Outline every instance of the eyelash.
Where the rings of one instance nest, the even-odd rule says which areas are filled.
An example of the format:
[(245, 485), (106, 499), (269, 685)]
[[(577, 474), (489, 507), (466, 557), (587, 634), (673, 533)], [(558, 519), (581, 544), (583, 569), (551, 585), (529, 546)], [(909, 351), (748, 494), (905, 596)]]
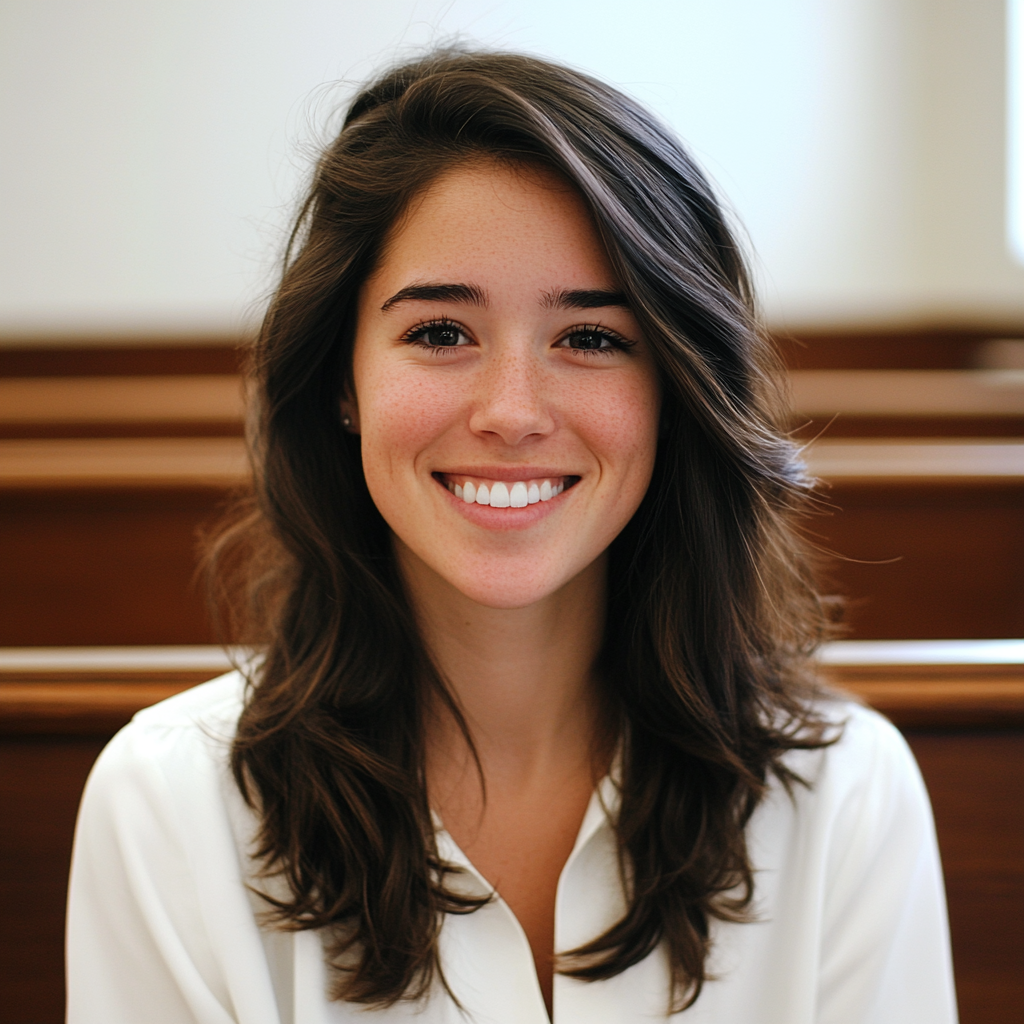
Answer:
[(416, 346), (439, 356), (465, 346), (454, 345), (450, 346), (430, 345), (424, 339), (428, 331), (435, 329), (450, 329), (468, 338), (467, 332), (456, 322), (448, 318), (438, 318), (418, 324), (408, 331), (401, 339), (404, 343)]
[(574, 349), (569, 346), (564, 346), (577, 355), (585, 358), (609, 356), (616, 350), (626, 352), (636, 344), (609, 329), (596, 324), (592, 325), (579, 325), (573, 327), (563, 334), (560, 342), (567, 341), (574, 336), (583, 335), (594, 335), (606, 340), (610, 343), (610, 347), (601, 349)]
[[(563, 334), (558, 343), (559, 347), (564, 347), (578, 356), (585, 358), (599, 357), (611, 355), (614, 350), (627, 351), (633, 347), (635, 343), (602, 326), (595, 324), (588, 324), (574, 326)], [(424, 339), (429, 331), (435, 329), (449, 329), (468, 338), (468, 333), (457, 322), (446, 317), (442, 317), (423, 322), (414, 326), (401, 339), (404, 343), (417, 346), (439, 356), (466, 346), (462, 345), (430, 345)], [(594, 349), (575, 348), (561, 344), (578, 335), (594, 335), (607, 340), (610, 344), (610, 348)]]

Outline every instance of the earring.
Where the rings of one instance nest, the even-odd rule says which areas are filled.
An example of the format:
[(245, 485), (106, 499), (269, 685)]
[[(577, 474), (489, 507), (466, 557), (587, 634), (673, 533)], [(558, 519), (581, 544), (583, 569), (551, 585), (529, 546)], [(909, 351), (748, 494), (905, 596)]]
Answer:
[(341, 420), (343, 427), (348, 428), (352, 427), (352, 420), (350, 416), (346, 414), (342, 416)]

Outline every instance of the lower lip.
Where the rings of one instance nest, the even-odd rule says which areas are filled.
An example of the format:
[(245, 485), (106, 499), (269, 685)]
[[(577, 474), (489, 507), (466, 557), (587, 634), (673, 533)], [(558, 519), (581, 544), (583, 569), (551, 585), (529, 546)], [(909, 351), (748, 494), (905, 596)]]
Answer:
[(574, 489), (578, 482), (566, 487), (563, 491), (546, 502), (540, 501), (524, 507), (493, 508), (489, 506), (466, 501), (449, 490), (444, 482), (435, 477), (434, 481), (459, 512), (471, 522), (491, 530), (514, 530), (528, 528), (562, 506), (562, 500)]

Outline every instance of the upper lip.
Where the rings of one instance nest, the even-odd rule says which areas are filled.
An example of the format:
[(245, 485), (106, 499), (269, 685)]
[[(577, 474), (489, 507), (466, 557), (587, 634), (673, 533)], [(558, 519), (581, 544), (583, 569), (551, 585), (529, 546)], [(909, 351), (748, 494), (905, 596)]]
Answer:
[(521, 467), (495, 466), (477, 466), (473, 467), (461, 467), (453, 469), (440, 469), (433, 472), (441, 475), (451, 477), (465, 476), (465, 477), (514, 483), (531, 479), (554, 478), (580, 475), (567, 472), (563, 469), (553, 469), (546, 467), (525, 466)]

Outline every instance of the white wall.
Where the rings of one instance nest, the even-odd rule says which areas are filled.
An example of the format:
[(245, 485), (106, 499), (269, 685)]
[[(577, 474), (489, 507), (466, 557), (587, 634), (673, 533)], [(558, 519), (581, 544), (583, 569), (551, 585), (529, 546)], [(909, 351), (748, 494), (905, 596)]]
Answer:
[(402, 50), (455, 33), (492, 45), (543, 52), (591, 70), (647, 100), (674, 125), (724, 191), (751, 236), (770, 320), (789, 327), (951, 320), (998, 325), (1024, 322), (1024, 270), (1007, 253), (1005, 218), (1004, 0), (501, 0), (5, 0), (0, 8), (0, 238), (0, 338), (232, 332), (252, 313), (269, 281), (290, 203), (330, 111), (349, 93), (321, 83), (361, 79)]

